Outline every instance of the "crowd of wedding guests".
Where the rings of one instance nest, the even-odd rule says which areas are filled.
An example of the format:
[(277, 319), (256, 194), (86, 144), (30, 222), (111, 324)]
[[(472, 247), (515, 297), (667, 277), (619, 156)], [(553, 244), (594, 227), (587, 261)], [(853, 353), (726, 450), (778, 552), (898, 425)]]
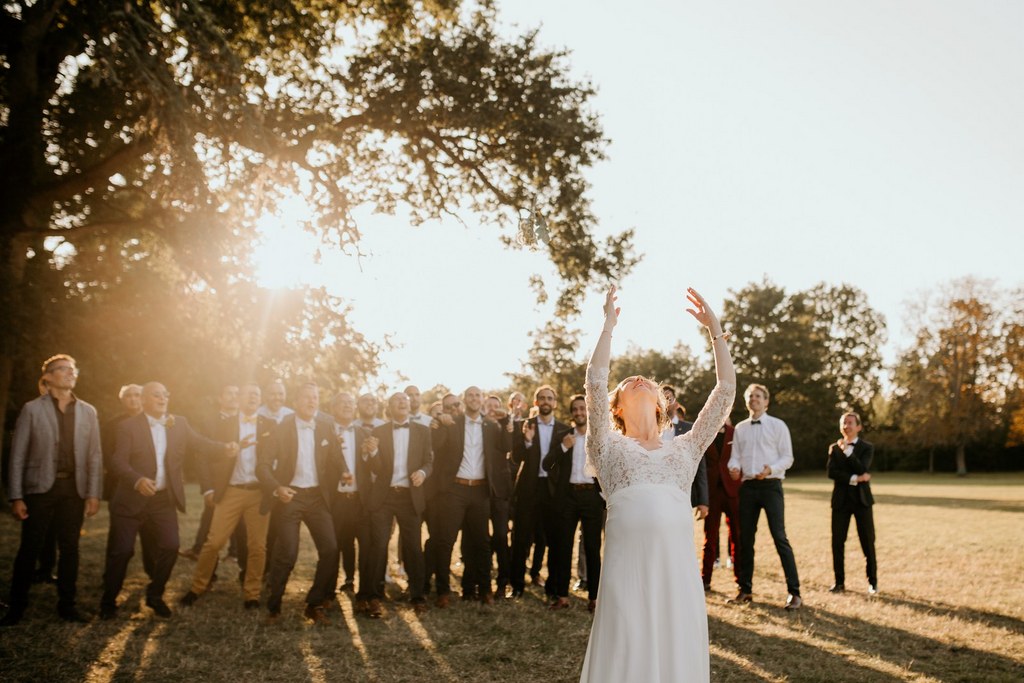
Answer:
[[(74, 394), (79, 370), (73, 357), (60, 353), (43, 362), (39, 397), (22, 406), (11, 443), (6, 491), (11, 511), (22, 527), (3, 626), (21, 622), (33, 582), (56, 583), (58, 616), (69, 622), (88, 622), (75, 601), (82, 521), (108, 500), (110, 516), (99, 617), (117, 619), (118, 601), (138, 539), (146, 576), (145, 604), (159, 617), (172, 617), (164, 589), (180, 556), (192, 560), (190, 589), (176, 600), (179, 606), (198, 609), (216, 580), (223, 549), (236, 559), (243, 609), (266, 609), (269, 624), (281, 618), (285, 590), (299, 553), (301, 524), (306, 527), (317, 552), (316, 572), (306, 594), (304, 617), (324, 624), (340, 593), (350, 595), (356, 615), (380, 618), (389, 596), (404, 595), (417, 613), (451, 606), (453, 561), (461, 568), (460, 599), (486, 604), (523, 597), (528, 581), (544, 591), (549, 610), (568, 609), (570, 589), (586, 594), (588, 609), (594, 611), (599, 590), (605, 504), (599, 483), (586, 466), (587, 409), (582, 394), (561, 399), (549, 385), (537, 388), (530, 399), (517, 391), (505, 400), (472, 387), (424, 407), (415, 385), (390, 395), (382, 407), (375, 395), (343, 392), (327, 397), (310, 381), (293, 386), (291, 401), (284, 383), (227, 385), (220, 391), (218, 411), (194, 424), (168, 410), (171, 396), (163, 383), (129, 384), (119, 390), (122, 413), (100, 425), (96, 409)], [(738, 591), (730, 603), (751, 602), (755, 534), (762, 509), (785, 574), (788, 610), (802, 606), (795, 556), (785, 533), (782, 482), (794, 458), (786, 423), (768, 414), (769, 389), (754, 383), (743, 395), (751, 417), (734, 426), (725, 423), (703, 458), (691, 492), (694, 514), (705, 525), (701, 574), (707, 592), (715, 567), (732, 568)], [(860, 438), (861, 420), (854, 412), (840, 417), (841, 438), (829, 447), (827, 472), (834, 481), (832, 512), (834, 592), (845, 591), (843, 553), (851, 517), (855, 520), (865, 559), (870, 594), (877, 592), (870, 472), (872, 445)], [(178, 513), (185, 513), (186, 462), (193, 463), (204, 505), (195, 542), (185, 547), (179, 536)], [(691, 428), (673, 386), (662, 386), (668, 422), (663, 438), (672, 439)], [(724, 514), (728, 531), (725, 559), (719, 548), (720, 520)], [(388, 552), (397, 530), (397, 554)], [(578, 562), (571, 563), (579, 531)], [(555, 418), (563, 408), (569, 421)]]

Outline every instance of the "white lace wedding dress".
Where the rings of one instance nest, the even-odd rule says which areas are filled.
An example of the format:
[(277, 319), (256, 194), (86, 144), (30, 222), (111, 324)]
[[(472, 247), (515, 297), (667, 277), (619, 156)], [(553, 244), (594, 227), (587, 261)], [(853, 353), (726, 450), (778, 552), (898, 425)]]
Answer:
[(708, 681), (710, 677), (708, 629), (704, 594), (694, 548), (690, 489), (699, 461), (731, 410), (735, 396), (735, 384), (718, 383), (690, 431), (653, 451), (611, 429), (607, 385), (609, 368), (588, 368), (586, 387), (589, 414), (586, 441), (587, 465), (598, 478), (607, 499), (605, 551), (595, 616), (580, 682), (630, 683)]

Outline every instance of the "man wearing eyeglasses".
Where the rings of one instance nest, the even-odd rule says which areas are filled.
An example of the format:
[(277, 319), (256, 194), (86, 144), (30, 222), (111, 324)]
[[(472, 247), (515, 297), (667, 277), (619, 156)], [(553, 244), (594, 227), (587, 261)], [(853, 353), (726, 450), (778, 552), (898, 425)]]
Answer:
[(58, 596), (57, 614), (65, 621), (81, 623), (86, 621), (76, 609), (76, 588), (79, 558), (79, 541), (84, 515), (92, 516), (98, 511), (102, 487), (102, 456), (99, 425), (95, 408), (74, 395), (78, 372), (75, 360), (67, 354), (58, 354), (44, 361), (42, 371), (48, 392), (24, 405), (18, 419), (12, 441), (7, 493), (13, 515), (21, 524), (21, 541), (14, 565), (8, 612), (0, 622), (1, 626), (12, 626), (20, 621), (27, 606), (29, 589), (36, 559), (51, 527), (54, 529), (59, 549), (57, 584)]

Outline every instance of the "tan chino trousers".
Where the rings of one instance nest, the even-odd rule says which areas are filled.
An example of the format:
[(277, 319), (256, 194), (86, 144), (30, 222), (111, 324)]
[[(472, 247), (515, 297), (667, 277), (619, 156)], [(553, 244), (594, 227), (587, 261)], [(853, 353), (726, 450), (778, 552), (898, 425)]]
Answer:
[(216, 567), (220, 550), (227, 544), (240, 518), (244, 517), (247, 535), (247, 560), (243, 591), (245, 600), (259, 600), (266, 561), (266, 541), (270, 514), (260, 514), (262, 491), (250, 490), (229, 486), (220, 501), (215, 504), (210, 530), (199, 556), (193, 578), (191, 591), (201, 596), (209, 586), (211, 577)]

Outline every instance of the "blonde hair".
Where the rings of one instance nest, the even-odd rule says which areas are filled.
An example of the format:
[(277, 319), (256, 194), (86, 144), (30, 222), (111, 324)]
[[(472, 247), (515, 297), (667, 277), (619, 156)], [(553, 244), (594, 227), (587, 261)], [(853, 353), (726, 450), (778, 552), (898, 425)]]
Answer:
[(657, 401), (655, 406), (657, 426), (659, 430), (663, 430), (667, 425), (671, 418), (667, 414), (667, 402), (663, 393), (657, 383), (643, 376), (632, 376), (626, 378), (619, 383), (613, 391), (609, 394), (610, 416), (613, 428), (621, 433), (625, 434), (625, 422), (615, 411), (619, 404), (620, 391), (628, 380), (638, 377), (641, 379), (652, 382), (657, 389), (654, 393)]

